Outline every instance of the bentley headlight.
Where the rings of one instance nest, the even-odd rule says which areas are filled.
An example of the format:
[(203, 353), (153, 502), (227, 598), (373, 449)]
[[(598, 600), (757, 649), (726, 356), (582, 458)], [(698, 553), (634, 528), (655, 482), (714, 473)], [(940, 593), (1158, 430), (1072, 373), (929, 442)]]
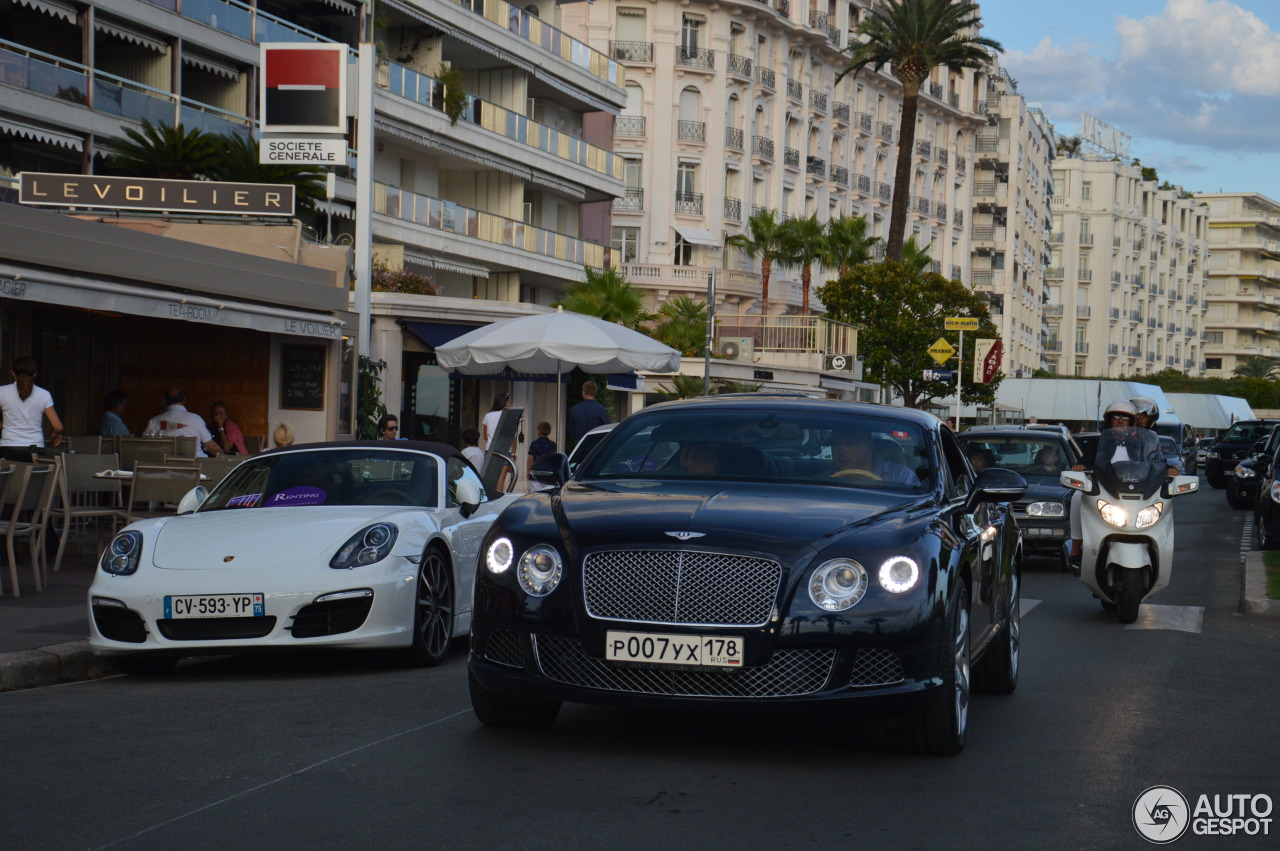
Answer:
[(1160, 518), (1164, 504), (1160, 502), (1147, 507), (1138, 512), (1135, 522), (1135, 527), (1141, 529), (1155, 524)]
[(882, 587), (893, 593), (904, 593), (916, 585), (920, 577), (920, 571), (917, 563), (911, 558), (904, 556), (894, 556), (884, 562), (879, 568), (879, 580)]
[(1110, 525), (1123, 528), (1127, 522), (1127, 514), (1123, 507), (1099, 499), (1097, 502), (1097, 507), (1102, 519)]
[(103, 553), (100, 562), (100, 566), (105, 572), (116, 575), (131, 575), (135, 573), (139, 564), (143, 541), (141, 533), (136, 531), (126, 531), (115, 536)]
[(518, 571), (518, 581), (522, 588), (531, 596), (542, 597), (551, 593), (559, 584), (563, 574), (563, 563), (559, 552), (550, 545), (540, 544), (530, 548), (521, 556)]
[(1027, 513), (1029, 516), (1038, 517), (1059, 518), (1064, 516), (1064, 504), (1059, 501), (1041, 501), (1029, 504), (1027, 508)]
[(867, 572), (861, 564), (850, 559), (838, 558), (824, 562), (812, 574), (809, 584), (809, 595), (814, 604), (825, 610), (834, 612), (847, 610), (858, 603), (866, 593), (869, 583)]
[(1256, 473), (1252, 468), (1242, 465), (1237, 465), (1234, 469), (1234, 475), (1238, 478), (1246, 479), (1255, 477)]
[(512, 542), (507, 538), (501, 537), (494, 540), (489, 546), (485, 554), (485, 563), (490, 573), (501, 574), (510, 568), (514, 560), (514, 548)]
[(1270, 488), (1270, 496), (1273, 502), (1280, 504), (1280, 482), (1273, 481)]
[(390, 552), (398, 536), (398, 527), (389, 523), (376, 523), (356, 533), (343, 545), (330, 561), (330, 567), (334, 569), (350, 569), (375, 563), (386, 557)]

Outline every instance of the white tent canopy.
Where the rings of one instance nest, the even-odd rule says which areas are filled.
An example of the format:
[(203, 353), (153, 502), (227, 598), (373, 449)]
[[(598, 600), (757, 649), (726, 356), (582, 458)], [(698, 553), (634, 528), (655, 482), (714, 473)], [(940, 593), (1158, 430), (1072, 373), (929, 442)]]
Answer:
[(1255, 415), (1247, 401), (1242, 398), (1211, 394), (1177, 393), (1168, 393), (1168, 399), (1183, 421), (1198, 429), (1227, 430), (1234, 421), (1254, 419)]

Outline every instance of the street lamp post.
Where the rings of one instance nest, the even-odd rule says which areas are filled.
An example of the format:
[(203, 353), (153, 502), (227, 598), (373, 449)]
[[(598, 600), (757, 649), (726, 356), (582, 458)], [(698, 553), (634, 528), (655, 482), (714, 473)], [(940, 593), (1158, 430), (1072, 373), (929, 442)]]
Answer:
[(714, 343), (715, 281), (716, 277), (714, 264), (708, 274), (706, 312), (707, 316), (705, 349), (704, 356), (704, 395), (710, 395), (710, 380), (711, 354)]

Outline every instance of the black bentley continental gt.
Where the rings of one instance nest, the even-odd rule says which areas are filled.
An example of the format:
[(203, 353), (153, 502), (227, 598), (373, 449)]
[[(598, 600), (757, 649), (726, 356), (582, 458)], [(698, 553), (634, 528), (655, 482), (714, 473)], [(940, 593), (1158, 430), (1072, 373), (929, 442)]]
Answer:
[(1021, 541), (1007, 503), (1022, 496), (1027, 484), (1013, 471), (993, 469), (974, 475), (954, 435), (930, 414), (882, 406), (745, 393), (650, 406), (621, 422), (570, 477), (563, 454), (535, 463), (535, 478), (554, 487), (519, 498), (498, 517), (482, 544), (475, 595), (470, 681), (473, 710), (486, 726), (537, 728), (552, 724), (563, 702), (730, 711), (749, 708), (830, 712), (886, 727), (898, 748), (912, 752), (958, 753), (965, 743), (971, 688), (1006, 694), (1015, 690), (1018, 672)]

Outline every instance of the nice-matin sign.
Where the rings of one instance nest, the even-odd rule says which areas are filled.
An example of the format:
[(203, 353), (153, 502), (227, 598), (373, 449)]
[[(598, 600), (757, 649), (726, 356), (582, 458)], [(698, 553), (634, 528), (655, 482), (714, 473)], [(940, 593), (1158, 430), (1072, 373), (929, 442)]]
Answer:
[(23, 172), (20, 176), (20, 204), (101, 209), (125, 209), (172, 212), (237, 214), (249, 216), (293, 216), (295, 208), (295, 187), (288, 185), (239, 183)]

